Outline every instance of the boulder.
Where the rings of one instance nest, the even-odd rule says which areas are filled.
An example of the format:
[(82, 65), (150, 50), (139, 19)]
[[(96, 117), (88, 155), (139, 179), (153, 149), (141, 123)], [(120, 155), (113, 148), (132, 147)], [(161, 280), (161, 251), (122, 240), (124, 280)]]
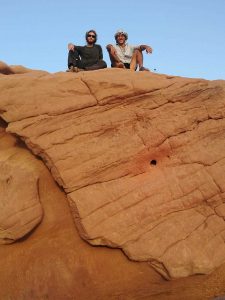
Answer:
[(223, 178), (225, 171), (225, 119), (225, 82), (183, 78), (146, 72), (132, 72), (128, 70), (108, 69), (90, 72), (46, 74), (42, 73), (30, 73), (2, 78), (0, 82), (0, 107), (1, 117), (9, 124), (7, 130), (21, 137), (34, 154), (40, 156), (51, 171), (54, 178), (67, 194), (72, 212), (80, 235), (92, 245), (103, 245), (115, 248), (121, 248), (131, 260), (148, 262), (167, 279), (183, 277), (195, 274), (208, 274), (225, 262), (225, 223), (224, 219), (225, 185)]
[(0, 244), (6, 244), (11, 243), (23, 237), (34, 229), (41, 221), (43, 214), (42, 207), (39, 200), (38, 189), (38, 178), (35, 173), (30, 170), (24, 163), (24, 165), (20, 165), (12, 153), (0, 151), (0, 167), (1, 171), (0, 176)]

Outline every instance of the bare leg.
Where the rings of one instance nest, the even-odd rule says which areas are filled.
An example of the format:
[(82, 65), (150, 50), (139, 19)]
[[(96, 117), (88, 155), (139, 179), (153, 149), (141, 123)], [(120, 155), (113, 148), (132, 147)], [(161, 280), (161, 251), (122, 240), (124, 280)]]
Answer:
[(130, 65), (130, 69), (134, 71), (136, 70), (138, 61), (138, 50), (135, 50), (133, 53)]
[(143, 55), (142, 51), (138, 50), (137, 51), (137, 63), (139, 66), (139, 70), (142, 66), (143, 68)]
[(139, 71), (149, 71), (149, 69), (145, 68), (143, 65), (143, 54), (141, 50), (137, 50), (137, 63), (139, 66)]

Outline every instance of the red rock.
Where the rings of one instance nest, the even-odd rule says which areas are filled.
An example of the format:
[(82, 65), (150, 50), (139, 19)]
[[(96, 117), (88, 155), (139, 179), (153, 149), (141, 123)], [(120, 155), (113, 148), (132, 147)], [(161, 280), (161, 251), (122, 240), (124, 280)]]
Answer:
[(27, 162), (20, 159), (13, 153), (9, 151), (6, 152), (0, 151), (0, 170), (1, 168), (0, 178), (0, 243), (11, 243), (23, 237), (27, 234), (39, 224), (42, 218), (43, 214), (42, 208), (39, 200), (38, 189), (38, 178), (36, 173), (26, 166)]
[(39, 72), (2, 77), (0, 83), (0, 109), (2, 118), (9, 123), (8, 131), (21, 137), (34, 154), (41, 156), (57, 182), (63, 187), (68, 196), (72, 211), (81, 236), (93, 245), (104, 245), (121, 248), (133, 261), (149, 261), (165, 278), (177, 278), (201, 273), (208, 274), (225, 262), (225, 229), (224, 216), (221, 209), (225, 199), (225, 183), (223, 179), (225, 168), (224, 160), (225, 134), (225, 81), (210, 81), (175, 77), (135, 71), (113, 69), (74, 74), (69, 73), (47, 74)]

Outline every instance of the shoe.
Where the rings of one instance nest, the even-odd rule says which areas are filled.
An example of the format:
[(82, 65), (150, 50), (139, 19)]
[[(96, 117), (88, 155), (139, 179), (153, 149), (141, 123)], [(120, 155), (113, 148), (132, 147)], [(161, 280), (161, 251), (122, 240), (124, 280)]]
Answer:
[(139, 68), (139, 71), (150, 71), (150, 70), (142, 66), (142, 67)]
[(69, 69), (66, 70), (66, 72), (74, 72), (74, 68), (75, 68), (77, 67), (70, 66)]
[(70, 68), (65, 71), (68, 72), (73, 72), (77, 73), (83, 71), (85, 71), (85, 69), (81, 69), (77, 67), (71, 66)]
[(85, 71), (85, 69), (77, 68), (79, 67), (74, 67), (73, 70), (73, 72), (79, 73), (77, 72)]

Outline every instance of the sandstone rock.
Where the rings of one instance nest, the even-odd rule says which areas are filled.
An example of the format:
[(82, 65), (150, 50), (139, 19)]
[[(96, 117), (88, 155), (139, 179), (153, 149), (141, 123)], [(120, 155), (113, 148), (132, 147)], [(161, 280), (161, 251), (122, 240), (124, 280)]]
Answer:
[(12, 65), (10, 66), (5, 63), (1, 61), (0, 62), (0, 74), (6, 75), (21, 74), (29, 73), (42, 74), (47, 74), (47, 72), (45, 71), (37, 70), (33, 70), (20, 65)]
[(13, 161), (13, 154), (5, 153), (0, 152), (0, 170), (1, 168), (0, 178), (0, 243), (11, 243), (29, 233), (36, 225), (40, 223), (43, 214), (38, 194), (38, 178), (25, 166), (20, 166), (17, 162)]
[(39, 196), (44, 212), (44, 217), (40, 225), (29, 235), (18, 242), (8, 245), (0, 245), (0, 299), (30, 299), (34, 300), (47, 299), (84, 299), (95, 300), (99, 299), (116, 300), (120, 299), (177, 300), (185, 299), (192, 300), (212, 299), (216, 296), (224, 294), (225, 264), (211, 274), (202, 276), (195, 276), (167, 282), (145, 262), (132, 262), (118, 249), (111, 249), (107, 247), (91, 247), (80, 238), (74, 225), (65, 194), (53, 180), (51, 175), (40, 160), (33, 156), (18, 139), (4, 130), (6, 124), (0, 120), (0, 149), (14, 154), (14, 160), (21, 161), (38, 175)]
[(34, 229), (40, 222), (43, 216), (43, 211), (39, 199), (39, 174), (32, 165), (29, 159), (22, 149), (20, 149), (20, 156), (16, 150), (16, 146), (21, 147), (16, 138), (5, 133), (6, 124), (0, 118), (0, 200), (0, 244), (9, 244), (23, 237)]
[(129, 70), (103, 70), (76, 74), (59, 73), (52, 75), (48, 74), (16, 75), (9, 78), (0, 78), (0, 109), (2, 118), (9, 123), (8, 131), (18, 134), (33, 152), (43, 158), (55, 178), (68, 194), (69, 201), (81, 236), (93, 245), (104, 245), (121, 248), (134, 261), (149, 261), (165, 278), (177, 278), (199, 273), (209, 273), (225, 262), (225, 226), (223, 208), (225, 200), (225, 183), (223, 177), (225, 170), (225, 119), (225, 81), (209, 81), (198, 79), (190, 79), (147, 73), (130, 72)]
[(1, 61), (0, 62), (0, 74), (8, 75), (10, 74), (14, 74), (13, 70), (9, 67), (11, 66), (9, 66), (5, 63)]

